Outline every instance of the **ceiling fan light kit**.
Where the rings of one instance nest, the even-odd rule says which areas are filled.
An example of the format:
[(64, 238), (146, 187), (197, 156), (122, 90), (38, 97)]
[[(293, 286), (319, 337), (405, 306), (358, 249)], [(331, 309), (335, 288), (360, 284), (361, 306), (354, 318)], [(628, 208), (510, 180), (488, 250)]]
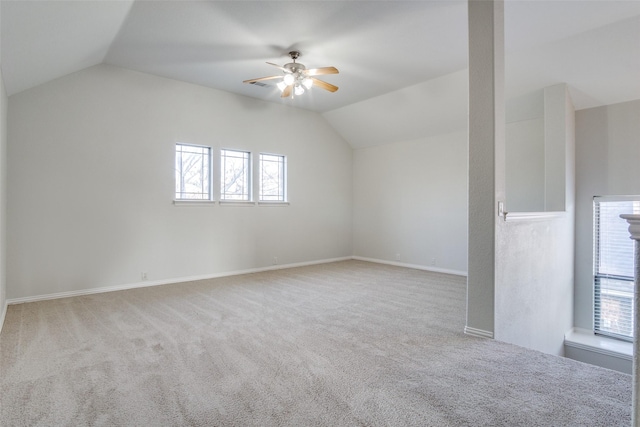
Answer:
[(245, 80), (244, 83), (254, 84), (265, 80), (278, 79), (283, 79), (276, 85), (281, 92), (281, 97), (284, 98), (302, 95), (314, 86), (333, 92), (337, 91), (339, 87), (316, 78), (317, 75), (336, 74), (340, 72), (334, 67), (327, 67), (311, 69), (307, 69), (304, 64), (296, 62), (301, 53), (297, 51), (292, 51), (288, 53), (293, 62), (285, 64), (281, 66), (273, 63), (267, 62), (267, 64), (274, 66), (283, 71), (283, 75), (271, 76), (248, 80)]

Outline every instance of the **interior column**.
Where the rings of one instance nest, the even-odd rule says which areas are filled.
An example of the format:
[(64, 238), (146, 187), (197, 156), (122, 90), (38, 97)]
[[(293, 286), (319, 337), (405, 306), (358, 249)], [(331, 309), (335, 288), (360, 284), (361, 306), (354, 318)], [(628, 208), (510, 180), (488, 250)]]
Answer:
[(468, 0), (469, 51), (469, 135), (468, 238), (467, 318), (465, 330), (468, 334), (494, 338), (494, 319), (496, 223), (500, 219), (498, 215), (498, 201), (504, 201), (504, 146), (505, 142), (504, 85), (504, 5), (502, 1), (486, 0)]

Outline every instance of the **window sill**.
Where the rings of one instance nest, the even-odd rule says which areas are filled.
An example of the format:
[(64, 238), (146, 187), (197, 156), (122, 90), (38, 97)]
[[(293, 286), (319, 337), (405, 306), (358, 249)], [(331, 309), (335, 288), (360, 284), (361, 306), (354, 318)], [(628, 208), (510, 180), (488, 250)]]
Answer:
[(565, 345), (571, 347), (615, 357), (627, 360), (633, 360), (633, 345), (632, 343), (602, 336), (596, 335), (591, 331), (579, 328), (574, 328), (566, 334), (564, 341)]
[(182, 207), (185, 206), (192, 207), (196, 207), (213, 206), (217, 203), (216, 201), (208, 200), (174, 200), (173, 203), (176, 206)]
[(257, 203), (260, 206), (287, 206), (291, 203), (284, 201), (261, 201)]
[(255, 206), (257, 202), (251, 201), (231, 200), (220, 200), (219, 203), (222, 206)]
[(567, 212), (561, 211), (555, 212), (510, 212), (504, 213), (504, 220), (508, 222), (520, 221), (543, 220), (550, 220), (565, 217)]
[(182, 207), (196, 207), (213, 206), (217, 204), (224, 206), (270, 206), (274, 207), (281, 206), (289, 206), (291, 202), (273, 201), (258, 201), (260, 202), (251, 201), (219, 200), (221, 201), (203, 200), (174, 200), (173, 203), (175, 206)]

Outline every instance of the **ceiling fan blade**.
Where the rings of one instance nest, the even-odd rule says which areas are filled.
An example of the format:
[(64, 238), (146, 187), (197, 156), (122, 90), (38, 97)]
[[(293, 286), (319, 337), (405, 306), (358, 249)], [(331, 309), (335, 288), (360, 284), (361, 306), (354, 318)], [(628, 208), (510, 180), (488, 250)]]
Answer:
[(248, 83), (253, 84), (260, 81), (267, 80), (282, 78), (282, 76), (267, 76), (269, 77), (264, 77), (253, 79), (243, 81), (243, 83)]
[(275, 67), (285, 72), (290, 72), (290, 70), (285, 69), (285, 68), (274, 63), (268, 62), (266, 62), (266, 63)]
[(334, 92), (338, 90), (338, 87), (329, 83), (323, 81), (313, 77), (311, 78), (313, 81), (313, 85), (329, 91)]
[(281, 96), (282, 98), (286, 98), (290, 96), (291, 94), (292, 89), (293, 85), (289, 85), (285, 87), (285, 88), (282, 92)]
[(308, 76), (322, 75), (331, 74), (338, 74), (339, 72), (337, 68), (333, 67), (321, 67), (323, 68), (308, 69), (302, 72)]

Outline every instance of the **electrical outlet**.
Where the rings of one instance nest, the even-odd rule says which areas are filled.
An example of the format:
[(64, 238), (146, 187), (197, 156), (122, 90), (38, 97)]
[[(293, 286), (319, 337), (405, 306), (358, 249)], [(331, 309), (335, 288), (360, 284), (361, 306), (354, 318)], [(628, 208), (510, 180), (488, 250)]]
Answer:
[(148, 276), (147, 278), (147, 274), (146, 272), (142, 272), (141, 275), (141, 280), (143, 280), (143, 281), (147, 280)]
[(396, 253), (395, 257), (396, 261), (400, 261), (400, 253)]
[(278, 263), (278, 259), (277, 257), (273, 257), (273, 265), (277, 265)]
[(436, 258), (434, 258), (436, 257), (432, 258), (431, 263), (432, 266), (435, 266), (436, 264)]

